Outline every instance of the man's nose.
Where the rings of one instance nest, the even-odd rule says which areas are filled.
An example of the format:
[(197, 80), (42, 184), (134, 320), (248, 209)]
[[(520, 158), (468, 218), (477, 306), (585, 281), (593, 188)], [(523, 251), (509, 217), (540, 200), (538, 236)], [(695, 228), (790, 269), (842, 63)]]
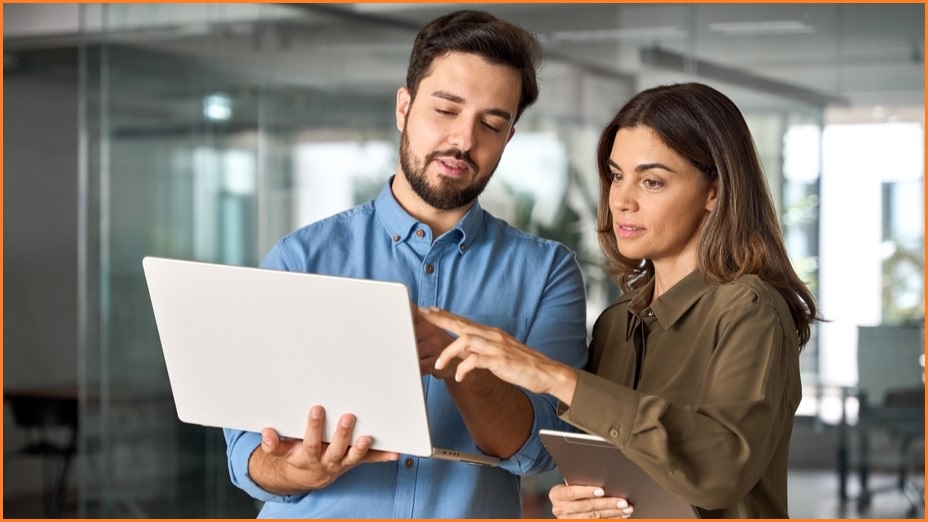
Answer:
[(460, 121), (456, 122), (451, 131), (449, 138), (450, 144), (455, 148), (465, 152), (471, 150), (475, 142), (475, 122), (462, 118)]

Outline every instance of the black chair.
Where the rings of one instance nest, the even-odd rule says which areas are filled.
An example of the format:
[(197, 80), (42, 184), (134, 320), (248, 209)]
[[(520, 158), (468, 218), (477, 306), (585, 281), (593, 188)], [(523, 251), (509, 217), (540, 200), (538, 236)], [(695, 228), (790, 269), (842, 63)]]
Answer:
[[(61, 515), (66, 501), (68, 480), (72, 461), (77, 452), (78, 414), (78, 403), (76, 393), (29, 391), (17, 391), (4, 392), (4, 399), (10, 406), (15, 425), (24, 431), (25, 443), (15, 449), (5, 449), (4, 457), (5, 461), (19, 457), (27, 457), (38, 458), (41, 462), (44, 497), (44, 508), (46, 517), (57, 517)], [(52, 482), (50, 486), (43, 485), (50, 467)]]
[[(924, 510), (924, 474), (920, 481), (915, 478), (919, 470), (924, 471), (921, 465), (924, 461), (924, 387), (889, 391), (881, 405), (875, 406), (869, 404), (866, 393), (861, 393), (858, 429), (859, 473), (861, 491), (857, 499), (858, 508), (862, 513), (869, 509), (873, 496), (879, 493), (897, 491), (902, 493), (909, 501), (910, 506), (906, 516), (912, 518), (921, 518)], [(893, 458), (896, 477), (893, 483), (877, 488), (871, 487), (870, 473), (875, 461), (871, 446), (871, 435), (875, 432), (885, 433), (895, 446)]]
[[(874, 495), (886, 492), (901, 492), (909, 502), (908, 517), (921, 518), (924, 511), (924, 429), (925, 423), (924, 346), (924, 327), (896, 326), (877, 326), (858, 328), (858, 368), (859, 380), (857, 394), (859, 407), (858, 422), (855, 430), (857, 438), (857, 464), (860, 483), (860, 492), (856, 499), (858, 510), (864, 513), (870, 508)], [(871, 472), (878, 467), (892, 470), (895, 478), (890, 485), (875, 487), (871, 484)], [(875, 435), (881, 435), (884, 440), (883, 451), (876, 452), (873, 444)]]

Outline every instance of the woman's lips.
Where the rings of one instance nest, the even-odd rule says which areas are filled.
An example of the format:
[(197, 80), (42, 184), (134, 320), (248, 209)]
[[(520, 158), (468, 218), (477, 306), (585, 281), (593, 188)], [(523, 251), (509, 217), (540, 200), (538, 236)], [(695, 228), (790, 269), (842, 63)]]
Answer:
[(644, 228), (633, 224), (623, 223), (616, 223), (614, 226), (614, 231), (617, 238), (628, 239), (636, 237), (641, 235), (645, 232)]

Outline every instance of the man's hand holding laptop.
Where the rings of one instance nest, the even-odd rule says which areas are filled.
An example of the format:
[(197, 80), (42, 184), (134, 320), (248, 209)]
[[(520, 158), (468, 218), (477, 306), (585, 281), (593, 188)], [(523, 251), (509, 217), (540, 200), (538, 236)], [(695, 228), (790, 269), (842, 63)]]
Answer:
[(252, 459), (273, 459), (283, 467), (275, 477), (289, 477), (285, 484), (262, 484), (262, 487), (285, 494), (295, 494), (324, 487), (336, 480), (341, 474), (362, 463), (395, 461), (399, 459), (399, 453), (369, 450), (372, 440), (370, 436), (361, 435), (351, 444), (356, 418), (351, 414), (344, 414), (339, 418), (336, 432), (330, 443), (323, 443), (325, 412), (321, 406), (313, 406), (310, 411), (306, 430), (303, 440), (279, 437), (275, 430), (268, 428), (262, 429), (262, 446), (252, 454)]
[[(283, 466), (282, 475), (292, 478), (286, 484), (261, 484), (269, 490), (287, 494), (286, 490), (292, 487), (292, 494), (325, 487), (351, 468), (363, 463), (397, 461), (399, 453), (369, 450), (372, 440), (369, 435), (360, 435), (352, 442), (356, 417), (348, 412), (340, 416), (335, 434), (330, 443), (323, 442), (325, 413), (324, 408), (317, 405), (310, 410), (304, 439), (281, 438), (276, 431), (270, 428), (263, 428), (261, 449), (254, 452), (252, 459), (280, 458), (279, 463)], [(422, 376), (430, 374), (437, 378), (454, 380), (456, 369), (460, 359), (456, 357), (448, 361), (442, 370), (435, 369), (435, 360), (454, 339), (448, 332), (426, 321), (416, 312), (418, 308), (413, 305), (414, 326)]]

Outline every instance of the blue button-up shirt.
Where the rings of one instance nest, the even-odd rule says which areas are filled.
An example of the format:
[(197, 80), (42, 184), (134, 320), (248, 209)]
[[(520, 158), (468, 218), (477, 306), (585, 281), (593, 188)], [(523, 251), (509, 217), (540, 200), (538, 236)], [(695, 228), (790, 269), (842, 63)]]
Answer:
[[(436, 239), (428, 226), (411, 217), (396, 201), (390, 189), (392, 178), (375, 200), (300, 229), (279, 240), (261, 265), (268, 268), (401, 282), (407, 286), (414, 301), (419, 307), (436, 306), (485, 324), (501, 327), (520, 341), (546, 355), (576, 367), (583, 367), (587, 359), (584, 286), (574, 254), (561, 244), (531, 236), (488, 214), (476, 202), (456, 227)], [(496, 468), (404, 455), (397, 462), (362, 464), (346, 472), (327, 487), (300, 495), (282, 496), (269, 493), (254, 483), (247, 473), (249, 456), (261, 442), (259, 433), (225, 430), (230, 475), (234, 484), (265, 504), (259, 516), (278, 518), (521, 518), (520, 476), (549, 470), (554, 466), (538, 437), (539, 429), (572, 429), (557, 417), (555, 398), (527, 393), (535, 415), (530, 437), (519, 451)], [(470, 452), (478, 451), (442, 380), (423, 376), (431, 435), (434, 446)]]

